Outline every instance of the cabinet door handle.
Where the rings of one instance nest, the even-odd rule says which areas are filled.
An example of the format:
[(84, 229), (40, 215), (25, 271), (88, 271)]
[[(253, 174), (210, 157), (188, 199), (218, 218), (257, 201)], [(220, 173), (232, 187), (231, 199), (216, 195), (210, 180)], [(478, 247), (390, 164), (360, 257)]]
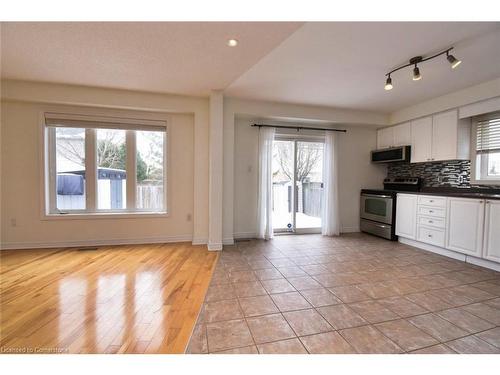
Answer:
[(433, 203), (435, 201), (433, 200), (429, 200), (429, 202)]
[(427, 222), (432, 224), (433, 222), (434, 221), (430, 220)]
[(431, 238), (433, 236), (431, 234), (427, 234), (429, 235), (427, 236)]
[(434, 211), (433, 210), (429, 210), (429, 213), (433, 213)]

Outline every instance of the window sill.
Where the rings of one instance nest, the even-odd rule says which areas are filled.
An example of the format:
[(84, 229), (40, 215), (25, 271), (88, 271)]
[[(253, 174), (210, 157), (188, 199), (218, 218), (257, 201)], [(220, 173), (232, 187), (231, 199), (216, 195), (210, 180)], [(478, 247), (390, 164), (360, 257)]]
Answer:
[(490, 180), (492, 179), (485, 180), (481, 180), (471, 179), (470, 184), (473, 185), (500, 185), (500, 180)]
[(136, 213), (129, 212), (125, 213), (115, 212), (107, 212), (105, 213), (79, 213), (57, 214), (44, 214), (41, 220), (83, 220), (106, 219), (131, 219), (154, 218), (168, 218), (169, 214), (166, 212), (134, 212)]

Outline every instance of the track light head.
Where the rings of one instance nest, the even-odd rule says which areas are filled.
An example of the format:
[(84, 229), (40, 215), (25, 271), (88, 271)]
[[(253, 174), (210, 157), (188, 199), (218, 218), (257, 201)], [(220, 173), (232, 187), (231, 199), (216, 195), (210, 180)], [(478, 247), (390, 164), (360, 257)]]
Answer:
[(393, 87), (392, 83), (392, 79), (391, 79), (390, 75), (389, 75), (386, 80), (386, 82), (384, 88), (387, 91), (391, 90)]
[(447, 59), (448, 61), (451, 65), (452, 69), (454, 69), (459, 65), (461, 64), (461, 60), (456, 59), (454, 56), (448, 53), (447, 54)]
[(422, 77), (420, 73), (419, 69), (417, 65), (416, 64), (413, 70), (413, 80), (416, 81), (420, 80)]

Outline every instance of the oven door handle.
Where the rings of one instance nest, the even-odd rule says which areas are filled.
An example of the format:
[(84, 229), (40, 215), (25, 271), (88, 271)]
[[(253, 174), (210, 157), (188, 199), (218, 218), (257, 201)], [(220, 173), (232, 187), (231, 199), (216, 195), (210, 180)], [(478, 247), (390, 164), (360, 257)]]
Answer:
[(363, 197), (367, 197), (384, 198), (392, 198), (392, 196), (388, 195), (383, 195), (367, 194), (362, 194)]

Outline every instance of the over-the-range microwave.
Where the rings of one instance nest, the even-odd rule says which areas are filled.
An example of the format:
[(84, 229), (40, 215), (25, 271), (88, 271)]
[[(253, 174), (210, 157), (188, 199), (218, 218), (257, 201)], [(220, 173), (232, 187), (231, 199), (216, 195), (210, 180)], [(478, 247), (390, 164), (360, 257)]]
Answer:
[(378, 150), (371, 151), (371, 163), (384, 163), (400, 161), (410, 161), (411, 146), (401, 146), (397, 147)]

